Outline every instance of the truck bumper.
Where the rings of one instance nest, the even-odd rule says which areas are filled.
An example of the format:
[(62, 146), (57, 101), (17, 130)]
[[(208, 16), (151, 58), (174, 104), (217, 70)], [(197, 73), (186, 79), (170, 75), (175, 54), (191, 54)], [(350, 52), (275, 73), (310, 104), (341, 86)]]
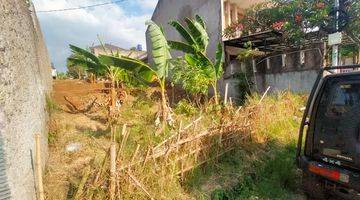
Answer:
[[(304, 177), (314, 177), (312, 181), (316, 180), (324, 189), (327, 192), (332, 195), (334, 195), (343, 199), (360, 200), (360, 172), (353, 170), (347, 170), (331, 165), (321, 162), (311, 160), (304, 156), (302, 156), (299, 161), (299, 168), (304, 172)], [(319, 168), (329, 171), (334, 171), (344, 175), (347, 177), (346, 179), (338, 180), (331, 179), (325, 175), (320, 175), (315, 173), (309, 169), (311, 165), (314, 166), (319, 166)], [(306, 191), (306, 186), (305, 189)]]

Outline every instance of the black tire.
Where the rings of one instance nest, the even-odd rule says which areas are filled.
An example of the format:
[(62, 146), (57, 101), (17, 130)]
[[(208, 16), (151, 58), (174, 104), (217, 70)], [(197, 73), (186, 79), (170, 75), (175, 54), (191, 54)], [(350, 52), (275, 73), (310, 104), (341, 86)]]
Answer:
[(303, 173), (302, 183), (302, 187), (306, 195), (308, 200), (327, 200), (329, 197), (328, 193), (325, 188), (324, 182), (319, 178), (313, 175), (307, 174), (308, 173)]

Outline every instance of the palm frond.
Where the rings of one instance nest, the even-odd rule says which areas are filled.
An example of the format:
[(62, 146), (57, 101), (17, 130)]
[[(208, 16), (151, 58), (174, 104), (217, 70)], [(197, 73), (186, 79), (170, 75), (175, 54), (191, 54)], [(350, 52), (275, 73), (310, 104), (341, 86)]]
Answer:
[(70, 48), (74, 54), (82, 55), (83, 56), (88, 59), (89, 59), (95, 63), (100, 64), (99, 60), (98, 59), (95, 55), (88, 51), (84, 49), (70, 44)]
[(99, 60), (104, 64), (109, 66), (113, 66), (130, 71), (135, 71), (139, 69), (140, 68), (146, 68), (153, 71), (151, 67), (145, 63), (139, 60), (134, 59), (122, 56), (118, 57), (111, 56), (107, 55), (99, 55)]
[(215, 59), (215, 66), (214, 64), (215, 73), (218, 80), (221, 77), (223, 69), (222, 70), (224, 55), (224, 51), (223, 51), (221, 43), (219, 43), (217, 47), (217, 49)]
[(195, 18), (197, 22), (201, 25), (202, 25), (202, 26), (206, 31), (206, 26), (205, 22), (201, 16), (197, 15), (196, 14)]
[(172, 40), (168, 41), (168, 43), (171, 49), (172, 49), (184, 52), (184, 53), (188, 53), (192, 54), (196, 53), (196, 49), (194, 49), (194, 47), (182, 42), (174, 41), (170, 41)]
[(153, 59), (155, 64), (154, 69), (159, 79), (162, 79), (167, 76), (168, 64), (168, 60), (172, 58), (171, 57), (168, 44), (166, 39), (160, 27), (150, 20), (145, 23), (149, 26), (149, 32), (150, 38), (152, 45), (152, 49)]
[(197, 45), (200, 49), (200, 51), (205, 52), (207, 48), (209, 41), (209, 37), (206, 31), (206, 30), (199, 22), (191, 20), (192, 19), (186, 18), (185, 21), (186, 22), (192, 36), (195, 40)]
[[(84, 58), (71, 57), (67, 60), (74, 66), (78, 65), (83, 67), (84, 68), (88, 71), (99, 75), (100, 74), (104, 74), (105, 69), (106, 70), (105, 66), (100, 65), (93, 62), (89, 60), (84, 59)], [(100, 66), (102, 67), (99, 67)]]
[(189, 31), (185, 29), (185, 27), (181, 25), (178, 21), (173, 21), (169, 22), (169, 25), (173, 26), (183, 38), (184, 40), (185, 38), (185, 41), (191, 45), (196, 45), (196, 41), (195, 40), (189, 32)]
[(107, 65), (116, 67), (122, 69), (123, 69), (130, 73), (138, 80), (147, 83), (152, 82), (154, 79), (155, 71), (148, 65), (140, 60), (130, 58), (122, 56), (118, 57), (111, 56), (105, 55), (100, 55), (99, 58), (101, 62)]

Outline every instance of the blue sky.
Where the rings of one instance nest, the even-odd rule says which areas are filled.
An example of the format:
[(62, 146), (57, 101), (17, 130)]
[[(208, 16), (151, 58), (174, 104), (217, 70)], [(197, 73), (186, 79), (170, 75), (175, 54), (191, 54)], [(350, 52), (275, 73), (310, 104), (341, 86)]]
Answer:
[[(82, 47), (89, 47), (98, 44), (97, 34), (101, 37), (104, 42), (113, 44), (125, 48), (131, 48), (141, 43), (146, 49), (145, 34), (145, 21), (151, 18), (154, 9), (158, 0), (124, 0), (124, 2), (87, 9), (62, 12), (42, 13), (37, 14), (40, 22), (42, 31), (44, 35), (51, 60), (59, 71), (66, 71), (66, 59), (71, 53), (68, 46), (72, 44)], [(33, 0), (36, 10), (38, 11), (78, 7), (108, 2), (111, 0)]]

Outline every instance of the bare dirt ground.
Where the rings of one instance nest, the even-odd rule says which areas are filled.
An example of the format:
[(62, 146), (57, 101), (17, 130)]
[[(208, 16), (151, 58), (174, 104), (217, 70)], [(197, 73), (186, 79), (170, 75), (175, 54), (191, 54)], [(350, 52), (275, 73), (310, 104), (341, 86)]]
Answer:
[(98, 109), (96, 113), (91, 114), (79, 113), (73, 113), (72, 107), (65, 98), (67, 97), (76, 106), (81, 107), (82, 102), (92, 101), (91, 99), (97, 98), (99, 102), (105, 102), (106, 98), (102, 92), (103, 84), (91, 84), (76, 80), (59, 80), (54, 82), (54, 88), (53, 99), (56, 109), (51, 112), (50, 132), (49, 141), (50, 145), (49, 152), (49, 157), (47, 163), (47, 169), (45, 178), (45, 187), (47, 199), (56, 200), (60, 200), (67, 199), (67, 194), (72, 193), (71, 178), (81, 176), (80, 171), (93, 160), (93, 154), (105, 154), (103, 147), (107, 145), (109, 140), (105, 134), (107, 128), (104, 122), (105, 117), (98, 113), (103, 113), (100, 106), (93, 106), (93, 109)]

